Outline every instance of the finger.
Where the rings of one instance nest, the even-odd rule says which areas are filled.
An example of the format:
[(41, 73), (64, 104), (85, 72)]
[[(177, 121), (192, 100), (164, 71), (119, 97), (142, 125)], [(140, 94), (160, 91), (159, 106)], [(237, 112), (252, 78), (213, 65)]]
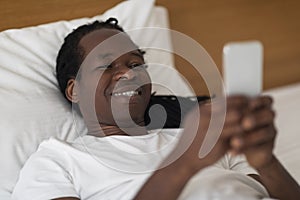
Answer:
[(243, 112), (237, 109), (229, 109), (226, 111), (226, 115), (225, 124), (233, 124), (240, 123), (243, 117)]
[(241, 123), (242, 127), (245, 131), (249, 131), (265, 126), (269, 125), (273, 123), (275, 117), (275, 113), (273, 110), (269, 109), (263, 109), (255, 112), (252, 112), (248, 114), (243, 118)]
[(273, 124), (256, 130), (251, 132), (247, 132), (241, 131), (240, 132), (236, 131), (236, 134), (231, 137), (230, 142), (232, 148), (239, 151), (250, 147), (262, 145), (262, 144), (270, 142), (274, 142), (277, 132)]
[(221, 138), (226, 139), (227, 139), (231, 137), (242, 135), (244, 132), (240, 125), (238, 124), (234, 125), (232, 125), (224, 126), (222, 133)]
[(227, 124), (240, 123), (244, 113), (244, 111), (247, 107), (248, 102), (248, 98), (244, 96), (231, 96), (227, 98), (227, 102), (226, 115), (225, 124)]
[(273, 100), (270, 96), (259, 96), (259, 97), (252, 99), (249, 101), (249, 109), (251, 110), (255, 110), (260, 109), (264, 107), (270, 108), (272, 106)]
[(239, 95), (235, 95), (233, 96), (229, 96), (227, 99), (227, 107), (229, 108), (233, 107), (238, 108), (246, 107), (248, 104), (249, 100), (250, 99), (245, 96)]
[(244, 141), (242, 135), (238, 135), (236, 136), (231, 138), (230, 141), (230, 145), (231, 151), (235, 153), (236, 154), (237, 154), (242, 150), (244, 143)]
[(230, 144), (230, 152), (235, 155), (243, 153), (251, 153), (263, 151), (270, 149), (272, 149), (274, 145), (274, 142), (275, 136), (273, 135), (269, 137), (264, 137), (254, 142), (256, 143), (251, 145), (248, 143), (247, 145), (245, 139), (240, 135), (232, 138), (231, 137)]
[(263, 167), (269, 163), (273, 156), (273, 152), (274, 144), (273, 142), (269, 142), (261, 145), (249, 148), (248, 148), (240, 153), (244, 153), (250, 165), (255, 168), (258, 169)]
[(250, 147), (256, 147), (265, 144), (265, 143), (274, 142), (276, 135), (276, 130), (274, 126), (272, 125), (262, 128), (258, 129), (252, 132), (247, 132), (249, 133), (244, 134), (243, 139), (243, 144), (242, 149), (246, 149)]
[(259, 154), (264, 154), (269, 152), (273, 152), (272, 151), (274, 147), (274, 143), (273, 142), (269, 142), (267, 143), (266, 143), (250, 147), (249, 147), (246, 149), (244, 149), (241, 151), (240, 152), (245, 154), (246, 156), (250, 156), (254, 157), (258, 155)]
[(223, 112), (227, 110), (236, 109), (240, 109), (247, 108), (249, 99), (247, 97), (243, 96), (239, 95), (241, 96), (232, 96), (225, 98), (227, 99), (221, 98), (216, 98), (212, 100), (212, 101), (201, 105), (202, 108), (207, 110), (211, 110), (212, 107), (214, 107), (214, 112)]

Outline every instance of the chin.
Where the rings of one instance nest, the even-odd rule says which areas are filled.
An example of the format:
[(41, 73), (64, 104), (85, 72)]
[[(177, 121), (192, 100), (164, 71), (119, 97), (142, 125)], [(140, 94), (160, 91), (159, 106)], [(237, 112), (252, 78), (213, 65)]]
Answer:
[(137, 116), (136, 117), (132, 117), (128, 119), (128, 117), (124, 118), (119, 118), (116, 120), (115, 121), (115, 125), (119, 127), (120, 128), (132, 128), (138, 126), (143, 126), (145, 125), (144, 120), (144, 115), (143, 117)]

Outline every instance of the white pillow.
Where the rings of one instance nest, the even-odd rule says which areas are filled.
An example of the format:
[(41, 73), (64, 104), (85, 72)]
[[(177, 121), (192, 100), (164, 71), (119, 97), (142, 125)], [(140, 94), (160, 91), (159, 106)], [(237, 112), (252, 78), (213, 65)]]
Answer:
[[(82, 121), (77, 123), (75, 129), (71, 109), (67, 102), (63, 97), (59, 90), (55, 74), (56, 56), (65, 36), (75, 28), (83, 24), (97, 20), (104, 20), (110, 17), (115, 17), (119, 19), (119, 23), (126, 31), (138, 27), (168, 27), (168, 16), (165, 8), (154, 6), (154, 0), (133, 0), (123, 2), (112, 8), (101, 15), (90, 18), (85, 18), (68, 21), (62, 21), (28, 28), (8, 30), (0, 33), (0, 103), (1, 107), (0, 122), (0, 156), (2, 160), (0, 167), (0, 199), (9, 199), (20, 170), (26, 160), (37, 148), (41, 141), (52, 136), (67, 140), (71, 140), (77, 136), (77, 130), (81, 134), (86, 131), (85, 127)], [(150, 70), (150, 74), (153, 80), (159, 82), (173, 83), (177, 85), (178, 93), (185, 95), (188, 90), (184, 85), (182, 80), (179, 76), (175, 75), (171, 77), (157, 69)], [(155, 52), (150, 50), (147, 54), (146, 59), (150, 62), (159, 63), (173, 67), (173, 57), (168, 53)], [(167, 49), (171, 49), (171, 41), (168, 33), (163, 31), (164, 37), (136, 35), (141, 39), (148, 41), (149, 45), (156, 42)]]

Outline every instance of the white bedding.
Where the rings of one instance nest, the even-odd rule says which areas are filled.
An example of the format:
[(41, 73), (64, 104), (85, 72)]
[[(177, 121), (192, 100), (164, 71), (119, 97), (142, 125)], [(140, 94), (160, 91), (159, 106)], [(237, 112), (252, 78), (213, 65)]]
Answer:
[(300, 119), (300, 83), (295, 84), (279, 88), (267, 91), (264, 93), (273, 96), (274, 100), (274, 106), (277, 116), (276, 120), (276, 124), (278, 132), (275, 149), (275, 153), (295, 179), (300, 183)]

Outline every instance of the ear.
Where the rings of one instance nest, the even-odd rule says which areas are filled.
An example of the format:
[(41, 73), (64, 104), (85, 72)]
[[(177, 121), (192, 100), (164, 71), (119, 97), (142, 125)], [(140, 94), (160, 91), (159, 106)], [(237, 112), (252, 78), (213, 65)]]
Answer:
[(67, 99), (73, 103), (77, 103), (79, 102), (78, 95), (77, 90), (76, 92), (75, 81), (76, 83), (75, 79), (71, 78), (73, 79), (69, 79), (67, 83), (67, 88), (66, 86), (65, 92)]

